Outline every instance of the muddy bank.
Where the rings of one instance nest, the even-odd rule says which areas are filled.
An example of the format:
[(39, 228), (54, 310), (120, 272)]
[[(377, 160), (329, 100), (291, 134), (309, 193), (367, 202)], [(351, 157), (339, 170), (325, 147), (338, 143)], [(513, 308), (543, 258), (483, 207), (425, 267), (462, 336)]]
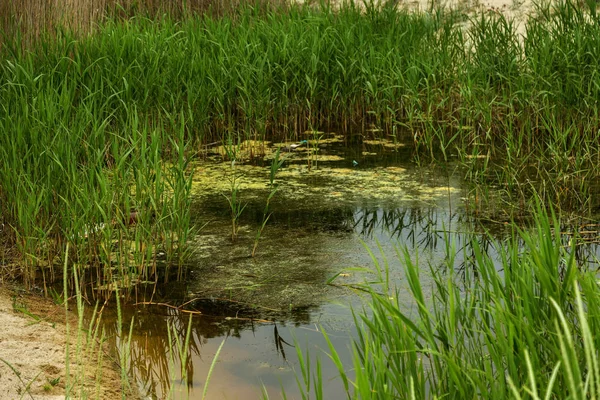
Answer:
[[(70, 374), (72, 383), (77, 379), (85, 381), (84, 390), (90, 398), (109, 399), (120, 398), (120, 378), (113, 364), (105, 354), (100, 368), (97, 359), (89, 359), (82, 363), (77, 363), (75, 353), (77, 337), (76, 332), (76, 316), (71, 313), (69, 323), (70, 335), (67, 336), (64, 307), (54, 304), (51, 300), (38, 297), (16, 289), (2, 288), (0, 292), (0, 354), (0, 399), (33, 399), (52, 400), (65, 399), (66, 383), (66, 344), (69, 337), (71, 352)], [(72, 398), (82, 398), (81, 383), (76, 383)], [(97, 372), (100, 369), (102, 375), (97, 379)], [(80, 366), (85, 367), (82, 374)]]

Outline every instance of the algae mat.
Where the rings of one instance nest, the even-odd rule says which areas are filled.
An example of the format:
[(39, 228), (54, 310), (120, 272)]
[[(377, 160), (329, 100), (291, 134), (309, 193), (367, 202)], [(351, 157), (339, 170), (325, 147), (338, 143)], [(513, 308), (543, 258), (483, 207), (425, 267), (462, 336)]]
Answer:
[[(377, 167), (366, 169), (329, 166), (324, 154), (319, 156), (323, 159), (318, 167), (310, 167), (306, 164), (296, 162), (285, 165), (277, 172), (275, 182), (278, 187), (277, 198), (281, 201), (300, 201), (311, 206), (317, 204), (339, 204), (340, 199), (345, 203), (371, 201), (420, 202), (431, 205), (440, 199), (459, 192), (459, 188), (447, 182), (433, 186), (427, 176), (423, 176), (423, 170), (417, 173), (398, 166)], [(246, 200), (264, 197), (270, 190), (270, 168), (256, 165), (226, 162), (196, 162), (193, 183), (193, 194), (198, 197), (218, 194), (227, 197), (231, 192), (232, 184), (234, 180), (240, 194)], [(340, 161), (340, 157), (336, 155), (329, 155), (331, 161)]]
[[(436, 169), (394, 165), (376, 166), (371, 168), (353, 167), (352, 160), (329, 148), (319, 150), (320, 161), (317, 166), (308, 164), (304, 150), (283, 154), (285, 162), (273, 181), (278, 191), (271, 200), (266, 215), (264, 208), (271, 189), (269, 163), (275, 146), (265, 148), (266, 165), (226, 161), (219, 156), (195, 164), (193, 182), (194, 214), (202, 228), (192, 243), (195, 255), (191, 267), (188, 297), (228, 301), (251, 308), (263, 318), (285, 316), (300, 322), (310, 313), (310, 309), (326, 301), (342, 300), (348, 291), (325, 284), (334, 274), (349, 267), (372, 268), (368, 254), (361, 243), (361, 234), (357, 232), (357, 224), (364, 222), (365, 206), (374, 211), (414, 208), (442, 208), (447, 206), (449, 197), (460, 201), (460, 182), (453, 178), (441, 177)], [(245, 207), (239, 221), (240, 229), (237, 240), (231, 241), (230, 214), (227, 197), (231, 198), (232, 187), (237, 191), (236, 196)], [(257, 232), (265, 215), (271, 216), (260, 237), (256, 258), (250, 256)]]

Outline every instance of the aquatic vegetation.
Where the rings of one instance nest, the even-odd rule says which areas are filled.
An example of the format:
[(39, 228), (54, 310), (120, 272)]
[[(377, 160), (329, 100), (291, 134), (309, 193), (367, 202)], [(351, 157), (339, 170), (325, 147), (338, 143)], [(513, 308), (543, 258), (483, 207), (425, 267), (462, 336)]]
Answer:
[[(473, 243), (475, 268), (457, 269), (455, 263), (458, 255), (450, 234), (446, 232), (447, 258), (441, 269), (433, 265), (425, 272), (417, 260), (418, 256), (400, 247), (397, 252), (406, 272), (407, 288), (414, 300), (415, 308), (409, 309), (399, 301), (401, 288), (394, 288), (386, 278), (388, 265), (374, 261), (380, 282), (363, 286), (369, 293), (365, 309), (356, 313), (355, 319), (358, 332), (352, 347), (354, 365), (342, 365), (339, 354), (325, 333), (329, 355), (338, 369), (340, 390), (350, 398), (389, 398), (427, 398), (438, 397), (463, 398), (484, 397), (494, 399), (519, 398), (595, 398), (599, 388), (597, 350), (600, 338), (593, 333), (597, 331), (600, 290), (595, 273), (576, 261), (577, 239), (572, 240), (570, 246), (563, 246), (558, 219), (538, 209), (535, 226), (529, 231), (515, 230), (513, 237), (501, 250), (502, 269), (498, 269), (491, 258), (482, 251), (477, 242)], [(300, 362), (299, 385), (305, 396), (321, 398), (323, 376), (318, 364), (314, 370), (308, 362)], [(424, 296), (424, 274), (433, 277), (433, 297)]]
[[(68, 270), (69, 246), (67, 244), (63, 269), (65, 280), (72, 279), (76, 282), (74, 296), (69, 297), (69, 286), (64, 284), (63, 300), (66, 330), (65, 373), (64, 391), (66, 397), (89, 398), (101, 398), (100, 393), (108, 392), (108, 388), (101, 388), (107, 375), (120, 382), (120, 390), (116, 391), (114, 384), (110, 387), (109, 395), (114, 396), (120, 394), (121, 398), (137, 398), (141, 396), (140, 389), (131, 373), (137, 361), (135, 353), (139, 350), (132, 341), (134, 337), (134, 327), (138, 327), (139, 323), (133, 315), (130, 320), (126, 322), (119, 288), (115, 289), (116, 317), (112, 327), (115, 331), (107, 330), (108, 325), (102, 319), (106, 309), (97, 302), (91, 311), (86, 310), (84, 294), (78, 289), (79, 273), (78, 269)], [(164, 324), (169, 345), (165, 358), (170, 358), (165, 372), (168, 378), (163, 383), (162, 398), (169, 399), (178, 398), (186, 392), (178, 388), (178, 377), (183, 382), (187, 381), (189, 369), (189, 357), (191, 350), (192, 314), (190, 312), (186, 327), (177, 326), (167, 320)], [(72, 326), (73, 314), (70, 310), (70, 300), (75, 300), (75, 327)], [(204, 391), (206, 392), (210, 378), (210, 372), (204, 384)], [(217, 360), (219, 351), (213, 359), (213, 365)], [(116, 367), (118, 374), (111, 370)], [(56, 385), (58, 381), (48, 383)]]
[(311, 139), (309, 143), (310, 145), (310, 150), (307, 155), (307, 163), (309, 172), (314, 162), (314, 167), (318, 169), (319, 145), (320, 141), (323, 137), (323, 133), (316, 130), (312, 130), (310, 134)]
[(255, 256), (259, 241), (266, 224), (270, 217), (271, 216), (269, 206), (272, 199), (278, 191), (278, 186), (275, 182), (275, 178), (278, 171), (282, 166), (285, 160), (280, 158), (280, 148), (278, 148), (271, 164), (269, 179), (269, 185), (270, 189), (269, 194), (266, 201), (265, 206), (263, 211), (262, 222), (258, 229), (256, 234), (252, 251), (252, 257)]
[(230, 170), (227, 179), (229, 183), (229, 191), (228, 196), (224, 195), (228, 203), (230, 211), (231, 229), (231, 238), (232, 242), (235, 242), (239, 230), (238, 221), (242, 214), (247, 204), (242, 204), (242, 201), (240, 197), (240, 184), (241, 176), (236, 173), (235, 159), (230, 164)]
[[(317, 158), (322, 163), (318, 169), (307, 170), (304, 156), (298, 156), (288, 153), (281, 153), (281, 165), (277, 171), (278, 183), (277, 187), (278, 197), (282, 203), (299, 201), (312, 207), (319, 208), (339, 203), (339, 198), (343, 197), (345, 202), (384, 201), (430, 204), (445, 200), (448, 195), (457, 195), (462, 191), (457, 184), (448, 185), (447, 179), (432, 179), (427, 182), (417, 173), (398, 166), (378, 167), (363, 169), (339, 166), (349, 164), (348, 160), (328, 149), (323, 149)], [(195, 171), (191, 191), (195, 197), (203, 198), (230, 193), (231, 163), (212, 160), (194, 162)], [(236, 174), (241, 178), (237, 180), (238, 190), (243, 192), (246, 201), (255, 203), (260, 201), (270, 190), (269, 179), (269, 169), (251, 164), (243, 164), (235, 163)], [(274, 158), (265, 158), (272, 163)]]
[[(292, 165), (279, 171), (279, 178), (291, 177), (298, 196), (311, 192), (309, 179), (295, 179), (300, 175), (324, 176), (331, 173), (323, 150), (336, 141), (364, 147), (366, 154), (392, 149), (422, 161), (460, 159), (472, 179), (483, 186), (491, 181), (519, 201), (534, 193), (571, 209), (592, 208), (597, 175), (600, 79), (594, 66), (600, 58), (599, 29), (588, 10), (568, 1), (537, 9), (521, 38), (512, 23), (499, 13), (483, 12), (464, 25), (464, 18), (450, 11), (412, 12), (397, 8), (392, 1), (379, 7), (309, 5), (244, 7), (226, 16), (167, 14), (160, 18), (106, 18), (91, 35), (79, 36), (65, 28), (26, 48), (17, 34), (1, 48), (0, 91), (0, 211), (4, 240), (17, 261), (19, 274), (29, 286), (39, 282), (46, 288), (59, 278), (62, 253), (69, 242), (75, 264), (91, 268), (81, 278), (101, 296), (108, 296), (114, 287), (133, 288), (140, 282), (183, 278), (187, 243), (192, 233), (189, 210), (194, 189), (192, 166), (210, 148), (229, 160), (258, 160), (274, 156), (269, 142), (308, 143), (285, 156), (305, 158), (305, 168)], [(359, 166), (344, 175), (342, 168), (331, 196), (353, 196), (367, 180), (361, 169), (365, 162), (352, 158)], [(400, 188), (403, 178), (381, 172), (396, 183), (383, 184), (375, 196), (410, 196), (411, 187)], [(236, 237), (236, 217), (242, 206), (232, 201), (232, 238)], [(136, 225), (123, 224), (131, 210), (141, 211)], [(228, 190), (242, 190), (245, 184), (237, 179)]]

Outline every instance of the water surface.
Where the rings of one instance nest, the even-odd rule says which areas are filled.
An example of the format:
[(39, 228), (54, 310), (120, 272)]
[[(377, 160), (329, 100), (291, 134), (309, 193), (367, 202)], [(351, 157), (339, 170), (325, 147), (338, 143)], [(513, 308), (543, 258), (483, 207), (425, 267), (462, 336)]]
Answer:
[[(161, 288), (152, 298), (153, 303), (177, 304), (187, 302), (186, 309), (194, 311), (191, 330), (190, 357), (186, 366), (188, 380), (182, 383), (180, 362), (167, 332), (169, 324), (182, 342), (187, 330), (189, 314), (161, 304), (130, 309), (124, 320), (135, 314), (132, 342), (131, 373), (136, 376), (142, 391), (155, 398), (163, 398), (168, 390), (173, 390), (176, 398), (201, 399), (208, 371), (218, 347), (225, 341), (211, 378), (208, 393), (213, 399), (238, 399), (257, 398), (266, 392), (270, 398), (280, 398), (282, 388), (291, 399), (298, 397), (297, 378), (301, 379), (295, 345), (299, 345), (303, 354), (309, 352), (314, 367), (315, 356), (323, 361), (325, 398), (340, 397), (341, 383), (335, 380), (337, 373), (326, 355), (327, 344), (321, 332), (325, 329), (346, 365), (351, 368), (350, 338), (354, 335), (353, 311), (363, 308), (365, 293), (356, 287), (366, 281), (378, 281), (383, 276), (372, 271), (388, 271), (390, 281), (409, 313), (412, 307), (402, 267), (403, 250), (421, 266), (425, 294), (430, 295), (429, 271), (447, 268), (446, 260), (449, 250), (454, 254), (456, 268), (469, 268), (472, 254), (469, 243), (475, 238), (494, 258), (498, 243), (508, 234), (502, 221), (482, 224), (470, 210), (469, 186), (460, 179), (459, 167), (454, 164), (418, 166), (409, 162), (411, 149), (391, 141), (364, 143), (357, 148), (345, 149), (333, 135), (309, 145), (318, 149), (317, 157), (305, 146), (284, 154), (286, 160), (276, 175), (277, 190), (265, 215), (265, 204), (273, 186), (269, 184), (270, 165), (275, 149), (289, 144), (268, 145), (261, 150), (248, 147), (256, 160), (223, 160), (223, 149), (216, 148), (195, 165), (194, 188), (194, 218), (200, 230), (192, 241), (193, 255), (189, 264), (187, 281)], [(245, 207), (239, 219), (239, 231), (235, 241), (231, 236), (231, 213), (227, 199), (234, 184)], [(260, 237), (255, 257), (251, 257), (256, 234), (266, 214), (270, 216)], [(484, 230), (494, 232), (494, 241), (481, 234)], [(104, 315), (106, 325), (111, 328), (111, 315)]]

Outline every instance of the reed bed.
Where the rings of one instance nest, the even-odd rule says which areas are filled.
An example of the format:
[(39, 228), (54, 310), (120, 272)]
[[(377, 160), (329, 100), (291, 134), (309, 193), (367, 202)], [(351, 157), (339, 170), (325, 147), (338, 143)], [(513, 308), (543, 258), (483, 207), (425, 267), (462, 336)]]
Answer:
[[(190, 234), (191, 173), (188, 162), (209, 142), (232, 140), (298, 139), (304, 130), (333, 129), (349, 134), (391, 136), (414, 143), (416, 156), (444, 159), (457, 155), (470, 169), (471, 176), (489, 180), (488, 164), (476, 161), (487, 156), (502, 166), (495, 178), (508, 192), (537, 191), (552, 200), (576, 193), (583, 202), (588, 201), (600, 157), (598, 101), (600, 94), (600, 29), (594, 11), (568, 1), (540, 9), (528, 20), (525, 37), (518, 36), (512, 23), (500, 14), (485, 11), (465, 24), (465, 16), (441, 8), (431, 13), (413, 13), (398, 9), (392, 1), (381, 6), (347, 4), (333, 10), (329, 5), (280, 7), (266, 4), (249, 5), (218, 18), (211, 14), (193, 14), (181, 20), (167, 13), (158, 16), (106, 17), (92, 35), (81, 35), (64, 28), (25, 48), (19, 34), (6, 40), (0, 54), (0, 211), (10, 244), (17, 249), (22, 267), (20, 273), (27, 283), (56, 281), (56, 267), (67, 243), (71, 244), (74, 266), (99, 266), (95, 271), (81, 276), (81, 284), (91, 283), (97, 293), (111, 292), (116, 284), (130, 288), (136, 283), (182, 277), (187, 238)], [(522, 185), (525, 176), (534, 184)]]
[[(398, 248), (398, 259), (406, 271), (406, 289), (394, 288), (385, 279), (388, 263), (380, 264), (374, 259), (381, 285), (369, 284), (364, 287), (369, 293), (366, 309), (356, 311), (357, 334), (352, 346), (354, 365), (343, 365), (335, 348), (329, 343), (328, 355), (338, 368), (340, 389), (348, 398), (417, 399), (456, 398), (517, 399), (598, 399), (600, 380), (597, 351), (600, 339), (598, 335), (600, 289), (595, 271), (590, 271), (589, 264), (579, 264), (573, 254), (580, 241), (571, 239), (571, 246), (565, 246), (557, 217), (538, 210), (535, 226), (526, 232), (515, 230), (511, 240), (502, 245), (499, 260), (493, 260), (473, 242), (474, 253), (465, 255), (473, 260), (475, 268), (457, 269), (455, 260), (459, 257), (450, 234), (446, 235), (448, 253), (444, 265), (430, 265), (426, 273), (417, 256), (402, 248)], [(298, 382), (304, 398), (322, 398), (324, 380), (318, 363), (311, 366), (309, 358), (299, 353), (300, 367)], [(408, 307), (397, 300), (403, 296), (397, 290), (409, 290), (415, 307)], [(426, 296), (424, 273), (432, 278), (432, 297)]]
[(41, 40), (48, 40), (48, 36), (54, 38), (58, 32), (68, 29), (79, 36), (90, 34), (108, 18), (119, 19), (128, 19), (140, 15), (148, 17), (154, 17), (166, 14), (174, 18), (181, 19), (200, 13), (209, 13), (214, 16), (222, 15), (231, 12), (241, 5), (236, 1), (188, 0), (175, 0), (166, 2), (158, 0), (97, 0), (92, 2), (84, 0), (24, 0), (19, 2), (11, 1), (4, 1), (0, 5), (0, 50), (6, 42), (10, 43), (18, 38), (22, 44), (28, 47)]

